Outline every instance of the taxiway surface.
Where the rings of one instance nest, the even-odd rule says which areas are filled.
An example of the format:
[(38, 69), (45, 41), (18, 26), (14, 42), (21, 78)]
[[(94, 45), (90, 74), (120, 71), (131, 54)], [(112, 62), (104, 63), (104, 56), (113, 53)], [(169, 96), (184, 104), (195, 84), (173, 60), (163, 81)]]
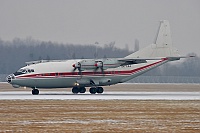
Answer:
[(42, 90), (39, 95), (32, 95), (31, 92), (27, 91), (12, 91), (10, 92), (0, 92), (0, 100), (40, 100), (44, 99), (51, 100), (69, 100), (73, 99), (88, 100), (118, 100), (116, 99), (123, 100), (200, 100), (200, 92), (106, 92), (102, 94), (98, 94), (92, 95), (89, 93), (88, 92), (84, 94), (73, 94), (70, 92), (61, 92), (63, 91), (56, 92), (46, 91), (42, 92)]
[(15, 88), (14, 88), (10, 85), (7, 83), (0, 83), (0, 100), (33, 100), (45, 99), (52, 100), (50, 99), (59, 100), (77, 99), (86, 100), (91, 100), (89, 99), (98, 100), (118, 100), (116, 99), (123, 100), (176, 100), (200, 100), (200, 85), (198, 84), (119, 84), (111, 86), (105, 86), (104, 89), (105, 90), (103, 94), (98, 94), (92, 95), (88, 92), (88, 88), (87, 87), (87, 92), (84, 94), (80, 94), (76, 95), (71, 93), (71, 88), (57, 89), (40, 89), (40, 94), (38, 95), (32, 95), (31, 93), (31, 89)]

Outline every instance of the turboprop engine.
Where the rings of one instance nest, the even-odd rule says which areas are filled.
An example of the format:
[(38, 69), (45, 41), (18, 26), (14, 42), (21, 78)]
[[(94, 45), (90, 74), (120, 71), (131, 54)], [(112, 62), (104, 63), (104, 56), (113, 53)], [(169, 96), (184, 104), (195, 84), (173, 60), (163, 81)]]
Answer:
[(82, 60), (78, 62), (77, 62), (71, 66), (75, 67), (74, 68), (74, 72), (77, 68), (80, 72), (81, 71), (91, 69), (95, 69), (96, 68), (95, 65), (95, 60)]
[(99, 69), (103, 70), (102, 71), (107, 69), (110, 68), (114, 68), (119, 67), (122, 63), (119, 61), (115, 59), (101, 59), (97, 60), (91, 59), (84, 59), (86, 60), (82, 60), (78, 62), (77, 62), (71, 66), (74, 67), (74, 72), (77, 68), (80, 71), (86, 70), (90, 70), (92, 69), (96, 71)]
[(119, 67), (122, 63), (119, 61), (115, 59), (103, 59), (101, 60), (97, 60), (95, 64), (96, 68), (102, 68), (100, 69), (105, 70), (109, 68), (114, 68)]

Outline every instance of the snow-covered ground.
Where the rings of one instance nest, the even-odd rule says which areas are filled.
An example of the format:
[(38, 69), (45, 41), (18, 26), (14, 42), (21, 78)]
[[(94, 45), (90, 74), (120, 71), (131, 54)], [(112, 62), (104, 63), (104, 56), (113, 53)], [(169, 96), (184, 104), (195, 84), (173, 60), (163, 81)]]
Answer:
[(118, 100), (116, 99), (123, 100), (200, 100), (200, 92), (106, 92), (102, 94), (91, 95), (90, 93), (80, 94), (77, 95), (73, 94), (70, 92), (58, 91), (60, 92), (44, 91), (45, 92), (41, 91), (39, 95), (32, 95), (31, 92), (27, 91), (12, 91), (10, 92), (0, 92), (0, 100), (35, 100), (39, 99), (56, 100), (68, 100), (72, 99), (76, 100)]

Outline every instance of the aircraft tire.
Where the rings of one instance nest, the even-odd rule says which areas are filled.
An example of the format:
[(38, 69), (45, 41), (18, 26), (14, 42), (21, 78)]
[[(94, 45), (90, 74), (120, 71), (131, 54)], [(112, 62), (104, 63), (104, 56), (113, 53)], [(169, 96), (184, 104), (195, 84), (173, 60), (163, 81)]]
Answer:
[(72, 88), (72, 93), (77, 94), (79, 92), (79, 88), (75, 86), (75, 87)]
[(32, 95), (38, 95), (39, 94), (39, 90), (37, 89), (33, 89), (32, 91)]
[(101, 93), (100, 94), (104, 92), (104, 89), (101, 87), (97, 87), (97, 93)]
[(84, 87), (80, 87), (79, 90), (80, 93), (85, 93), (86, 92), (86, 88)]
[(98, 90), (94, 87), (91, 87), (89, 91), (90, 91), (91, 94), (95, 94), (97, 91)]

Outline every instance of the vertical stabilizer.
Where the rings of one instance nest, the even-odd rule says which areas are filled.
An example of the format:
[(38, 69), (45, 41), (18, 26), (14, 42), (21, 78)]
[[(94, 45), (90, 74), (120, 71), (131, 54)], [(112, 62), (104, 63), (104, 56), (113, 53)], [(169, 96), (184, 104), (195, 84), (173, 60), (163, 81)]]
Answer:
[(170, 28), (169, 21), (165, 20), (162, 20), (160, 23), (160, 25), (157, 35), (156, 39), (154, 43), (155, 43), (157, 47), (172, 47), (172, 42)]
[(150, 44), (150, 45), (124, 58), (139, 58), (156, 57), (162, 57), (160, 58), (167, 57), (179, 57), (178, 50), (174, 49), (172, 46), (172, 42), (170, 28), (169, 21), (165, 20), (163, 20), (160, 22), (160, 26), (154, 44)]

